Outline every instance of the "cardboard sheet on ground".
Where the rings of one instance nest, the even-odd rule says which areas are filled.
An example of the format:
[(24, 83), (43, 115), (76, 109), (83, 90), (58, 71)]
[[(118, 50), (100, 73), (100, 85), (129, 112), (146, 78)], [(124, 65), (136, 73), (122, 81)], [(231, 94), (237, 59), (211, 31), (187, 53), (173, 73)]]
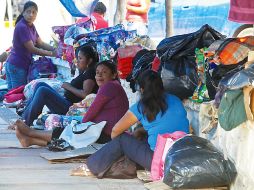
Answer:
[(72, 150), (69, 151), (57, 152), (41, 153), (40, 156), (48, 160), (48, 161), (63, 160), (67, 159), (74, 158), (82, 156), (86, 156), (90, 155), (94, 153), (98, 150), (104, 146), (104, 144), (99, 144), (95, 143), (86, 147)]
[[(168, 186), (161, 181), (153, 181), (155, 182), (146, 183), (144, 184), (145, 188), (147, 188), (149, 190), (159, 190), (157, 189), (164, 190), (174, 190)], [(226, 190), (229, 188), (225, 187), (215, 187), (213, 188), (194, 189), (183, 189), (186, 190)]]

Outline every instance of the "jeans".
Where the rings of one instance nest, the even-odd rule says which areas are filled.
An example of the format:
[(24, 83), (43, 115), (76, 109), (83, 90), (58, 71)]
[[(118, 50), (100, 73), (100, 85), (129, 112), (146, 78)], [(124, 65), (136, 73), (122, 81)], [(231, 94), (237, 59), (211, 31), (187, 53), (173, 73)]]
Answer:
[(87, 160), (87, 165), (90, 170), (94, 175), (98, 175), (100, 173), (104, 171), (108, 168), (117, 160), (122, 156), (125, 155), (131, 160), (150, 171), (151, 170), (151, 166), (153, 154), (153, 152), (150, 148), (148, 143), (146, 141), (142, 141), (138, 140), (134, 137), (126, 133), (123, 134), (115, 138), (104, 146), (99, 150), (95, 153), (90, 156)]
[(27, 84), (27, 79), (28, 71), (19, 67), (16, 66), (8, 62), (6, 62), (5, 65), (6, 69), (6, 73), (7, 81), (8, 90), (10, 90), (17, 87)]
[(28, 126), (32, 125), (33, 121), (37, 118), (42, 111), (43, 107), (46, 105), (49, 109), (51, 113), (59, 114), (61, 115), (65, 115), (68, 111), (69, 107), (73, 104), (71, 102), (66, 99), (58, 93), (51, 87), (45, 83), (41, 82), (36, 85), (36, 86), (33, 94), (28, 101), (26, 107), (22, 116)]

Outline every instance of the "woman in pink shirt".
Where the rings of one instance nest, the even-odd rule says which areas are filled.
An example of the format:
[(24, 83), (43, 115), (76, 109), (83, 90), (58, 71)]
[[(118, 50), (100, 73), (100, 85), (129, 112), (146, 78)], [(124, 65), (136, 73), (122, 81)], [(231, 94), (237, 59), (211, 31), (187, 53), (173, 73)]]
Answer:
[(151, 0), (127, 0), (126, 5), (127, 12), (126, 13), (127, 26), (127, 30), (137, 30), (137, 34), (140, 35), (147, 35), (148, 29), (148, 14), (150, 7)]
[[(99, 63), (96, 67), (96, 83), (98, 84), (99, 88), (98, 92), (95, 99), (91, 105), (83, 119), (83, 122), (91, 121), (97, 123), (103, 121), (107, 121), (106, 125), (103, 130), (100, 137), (96, 143), (105, 143), (111, 140), (111, 135), (112, 129), (117, 122), (125, 113), (129, 107), (128, 99), (126, 94), (118, 79), (117, 71), (116, 66), (113, 62), (109, 61), (104, 61)], [(20, 142), (23, 147), (27, 147), (33, 145), (46, 146), (49, 141), (53, 138), (57, 138), (61, 135), (58, 132), (57, 136), (53, 135), (52, 137), (52, 131), (40, 131), (32, 129), (25, 125), (23, 121), (19, 120), (15, 123), (16, 125), (16, 135)]]

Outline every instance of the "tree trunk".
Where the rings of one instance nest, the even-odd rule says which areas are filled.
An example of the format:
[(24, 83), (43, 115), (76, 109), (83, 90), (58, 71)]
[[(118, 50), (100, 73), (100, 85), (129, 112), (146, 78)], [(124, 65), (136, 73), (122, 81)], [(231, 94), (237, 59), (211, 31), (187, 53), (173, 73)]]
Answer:
[(117, 5), (116, 12), (114, 18), (114, 25), (121, 23), (123, 23), (125, 19), (126, 5), (126, 0), (117, 0)]
[(166, 37), (169, 37), (173, 35), (173, 13), (172, 0), (165, 0), (166, 20)]

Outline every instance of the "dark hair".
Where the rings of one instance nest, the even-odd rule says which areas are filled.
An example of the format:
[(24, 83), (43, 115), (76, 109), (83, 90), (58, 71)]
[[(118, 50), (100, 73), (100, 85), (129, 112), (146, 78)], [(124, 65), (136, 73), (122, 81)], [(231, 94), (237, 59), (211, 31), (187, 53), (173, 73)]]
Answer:
[(96, 68), (101, 65), (103, 65), (107, 67), (111, 70), (112, 74), (117, 74), (115, 80), (119, 80), (118, 75), (116, 64), (111, 60), (107, 60), (99, 62), (96, 66)]
[(16, 26), (19, 21), (23, 18), (23, 14), (25, 10), (31, 7), (34, 7), (38, 12), (38, 7), (36, 3), (32, 1), (27, 1), (24, 5), (24, 7), (22, 13), (18, 16), (16, 20), (15, 25)]
[(105, 14), (107, 9), (105, 5), (101, 2), (98, 2), (95, 7), (94, 10), (94, 12), (101, 14)]
[(79, 51), (88, 59), (92, 59), (92, 63), (88, 65), (90, 66), (87, 67), (95, 67), (96, 64), (99, 60), (98, 54), (96, 49), (92, 46), (83, 46), (81, 47), (80, 47)]
[(159, 112), (163, 113), (164, 114), (168, 107), (166, 100), (166, 97), (164, 89), (162, 80), (158, 73), (152, 70), (147, 70), (143, 72), (142, 72), (138, 78), (137, 82), (141, 90), (142, 90), (141, 95), (140, 102), (139, 100), (138, 107), (139, 111), (140, 111), (142, 107), (142, 113), (146, 116), (149, 122), (153, 121), (156, 117)]

